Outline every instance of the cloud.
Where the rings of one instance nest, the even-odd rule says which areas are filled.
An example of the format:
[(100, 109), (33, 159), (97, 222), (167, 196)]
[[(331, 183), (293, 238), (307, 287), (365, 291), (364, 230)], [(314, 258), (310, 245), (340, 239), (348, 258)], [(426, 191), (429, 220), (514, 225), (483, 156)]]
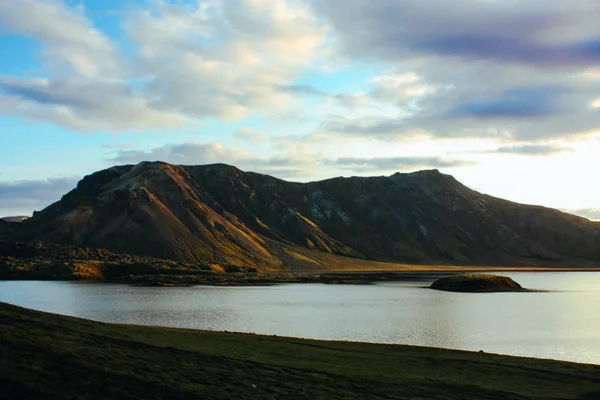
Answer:
[(251, 142), (256, 143), (263, 141), (267, 136), (267, 134), (263, 132), (259, 132), (247, 127), (243, 127), (238, 130), (234, 132), (233, 136), (238, 139)]
[(369, 158), (343, 157), (331, 161), (327, 161), (327, 164), (331, 164), (350, 170), (357, 172), (370, 171), (404, 171), (408, 169), (413, 170), (417, 168), (447, 168), (474, 165), (474, 163), (466, 160), (454, 160), (437, 157), (383, 157)]
[(288, 92), (294, 94), (310, 96), (325, 97), (329, 96), (330, 94), (315, 87), (311, 85), (303, 84), (291, 84), (285, 85), (280, 86), (280, 89), (285, 92)]
[(307, 96), (320, 98), (336, 102), (338, 105), (350, 109), (354, 109), (363, 106), (370, 106), (370, 100), (366, 94), (359, 93), (327, 92), (310, 85), (300, 85), (292, 84), (290, 85), (284, 85), (280, 86), (280, 90), (285, 93), (288, 93), (299, 96)]
[(0, 215), (31, 214), (33, 210), (40, 210), (54, 202), (58, 201), (66, 193), (75, 188), (79, 179), (74, 177), (63, 177), (59, 178), (51, 178), (44, 180), (27, 180), (10, 182), (0, 181)]
[(184, 143), (180, 144), (176, 144), (160, 146), (146, 151), (140, 150), (119, 150), (116, 156), (110, 160), (120, 163), (135, 164), (144, 161), (162, 161), (175, 164), (196, 165), (218, 163), (223, 163), (234, 164), (241, 160), (255, 158), (252, 154), (243, 150), (225, 148), (221, 144), (217, 143), (196, 144), (194, 143)]
[(183, 125), (186, 119), (183, 115), (160, 110), (153, 106), (143, 94), (137, 92), (132, 88), (119, 82), (104, 82), (92, 80), (70, 79), (61, 79), (51, 80), (43, 78), (24, 79), (10, 78), (0, 78), (0, 110), (10, 114), (21, 114), (40, 121), (46, 121), (65, 126), (80, 132), (87, 132), (101, 130), (111, 131), (136, 130), (149, 130), (163, 128), (175, 128)]
[(288, 153), (270, 157), (260, 157), (246, 150), (239, 148), (228, 148), (219, 143), (213, 142), (209, 143), (186, 143), (170, 144), (153, 148), (147, 151), (135, 150), (118, 150), (116, 156), (107, 161), (112, 163), (127, 164), (136, 164), (143, 161), (162, 161), (174, 164), (187, 165), (200, 165), (218, 163), (233, 165), (244, 170), (264, 173), (283, 178), (307, 177), (314, 173), (318, 160), (314, 154), (309, 155)]
[(147, 151), (137, 150), (118, 150), (115, 156), (108, 161), (123, 164), (136, 164), (143, 161), (162, 161), (174, 164), (187, 165), (200, 165), (218, 163), (230, 164), (246, 170), (261, 171), (274, 174), (280, 177), (292, 177), (306, 172), (308, 166), (307, 162), (299, 162), (291, 157), (283, 157), (261, 158), (246, 150), (238, 148), (228, 148), (219, 143), (213, 142), (209, 143), (188, 143), (170, 144), (153, 148)]
[[(600, 114), (593, 105), (600, 86), (573, 74), (569, 77), (546, 75), (547, 81), (533, 82), (535, 71), (514, 69), (514, 73), (509, 73), (510, 68), (502, 69), (495, 65), (482, 70), (472, 65), (453, 65), (446, 63), (448, 68), (468, 70), (450, 77), (436, 75), (441, 72), (434, 63), (421, 69), (422, 83), (404, 88), (388, 91), (387, 98), (375, 91), (366, 92), (367, 102), (372, 108), (349, 112), (338, 110), (337, 114), (331, 113), (323, 119), (318, 129), (318, 133), (349, 137), (368, 137), (380, 140), (393, 140), (412, 137), (416, 134), (432, 137), (472, 137), (534, 141), (563, 137), (573, 137), (594, 134), (600, 131)], [(497, 81), (489, 80), (488, 75), (499, 75)]]
[[(44, 65), (39, 77), (0, 77), (0, 112), (63, 125), (80, 132), (173, 129), (207, 118), (227, 122), (251, 115), (277, 117), (298, 108), (302, 97), (324, 100), (325, 104), (309, 114), (322, 137), (373, 138), (386, 141), (418, 136), (441, 137), (481, 137), (529, 142), (594, 133), (600, 129), (598, 63), (600, 59), (600, 28), (594, 19), (599, 6), (593, 0), (581, 0), (568, 6), (534, 0), (528, 2), (467, 0), (441, 3), (433, 0), (347, 0), (341, 8), (337, 0), (304, 1), (298, 0), (214, 0), (198, 2), (152, 1), (121, 11), (122, 33), (118, 44), (96, 27), (82, 6), (70, 7), (62, 0), (0, 0), (0, 24), (6, 32), (33, 37), (41, 42)], [(326, 60), (344, 58), (347, 66), (368, 65), (374, 72), (358, 91), (330, 90), (297, 79), (329, 67)]]
[(0, 77), (0, 112), (20, 115), (68, 127), (78, 131), (118, 131), (174, 128), (198, 119), (215, 118), (225, 121), (242, 118), (250, 112), (269, 112), (285, 109), (294, 98), (278, 88), (293, 81), (300, 70), (314, 62), (324, 39), (323, 29), (304, 3), (293, 0), (273, 2), (261, 0), (217, 0), (192, 4), (174, 4), (158, 1), (144, 9), (135, 6), (121, 21), (124, 31), (122, 46), (117, 46), (86, 17), (82, 7), (70, 8), (61, 0), (28, 0), (20, 1), (0, 0), (0, 24), (7, 32), (30, 36), (41, 41), (48, 73), (42, 78)]
[[(319, 133), (331, 133), (345, 136), (366, 137), (370, 137), (382, 140), (387, 140), (411, 136), (416, 133), (410, 131), (411, 127), (409, 121), (406, 117), (398, 118), (393, 118), (381, 116), (366, 116), (357, 118), (340, 116), (330, 116), (323, 121), (318, 130)], [(429, 134), (429, 132), (424, 133)]]
[(371, 0), (347, 0), (342, 8), (336, 0), (326, 0), (312, 3), (317, 12), (327, 19), (337, 34), (338, 44), (347, 55), (396, 62), (412, 58), (442, 57), (459, 58), (470, 62), (483, 60), (498, 63), (517, 63), (526, 65), (555, 67), (568, 66), (594, 66), (600, 61), (599, 30), (595, 16), (599, 5), (593, 0), (581, 0), (574, 3), (550, 3), (537, 0), (522, 2), (512, 2), (469, 0), (460, 0), (449, 3), (441, 3), (435, 0), (378, 0), (375, 5)]
[(197, 118), (211, 117), (226, 120), (239, 119), (251, 111), (264, 112), (284, 108), (291, 100), (290, 96), (277, 89), (293, 80), (300, 69), (312, 63), (323, 40), (323, 32), (314, 16), (310, 14), (302, 3), (294, 1), (229, 0), (201, 3), (196, 8), (163, 3), (154, 9), (143, 13), (137, 13), (124, 23), (127, 34), (141, 49), (136, 55), (136, 64), (142, 74), (152, 77), (147, 86), (148, 91), (155, 96), (157, 106)]
[(492, 150), (488, 151), (488, 153), (506, 154), (511, 154), (533, 156), (547, 156), (554, 155), (560, 153), (571, 151), (572, 149), (565, 147), (557, 146), (546, 144), (532, 144), (528, 145), (502, 146)]
[(82, 8), (69, 8), (64, 2), (57, 0), (0, 0), (0, 27), (6, 31), (43, 40), (44, 45), (42, 54), (48, 66), (65, 74), (72, 73), (89, 78), (101, 76), (106, 78), (120, 75), (123, 67), (121, 57), (113, 43), (106, 35), (94, 28), (90, 20), (84, 16)]
[[(571, 6), (555, 3), (550, 5), (537, 0), (525, 2), (509, 2), (470, 0), (442, 3), (431, 0), (379, 0), (376, 7), (369, 0), (348, 0), (341, 9), (335, 1), (313, 2), (314, 10), (329, 23), (336, 50), (347, 57), (348, 62), (366, 61), (394, 67), (388, 75), (405, 78), (398, 81), (404, 86), (415, 86), (408, 91), (394, 86), (395, 79), (388, 79), (378, 98), (396, 107), (383, 113), (365, 113), (361, 115), (331, 115), (321, 123), (321, 131), (335, 135), (370, 137), (382, 140), (391, 140), (425, 132), (432, 137), (478, 137), (529, 140), (590, 134), (600, 129), (600, 114), (592, 107), (600, 87), (594, 68), (600, 60), (598, 47), (600, 28), (594, 21), (593, 13), (598, 10), (598, 4), (590, 0), (578, 1)], [(407, 96), (407, 92), (420, 95)]]
[(127, 150), (119, 150), (116, 156), (108, 161), (115, 163), (135, 164), (144, 161), (161, 161), (184, 165), (198, 165), (218, 163), (230, 164), (247, 171), (252, 171), (272, 175), (285, 179), (311, 180), (328, 178), (335, 174), (350, 170), (354, 173), (373, 174), (380, 172), (412, 171), (424, 168), (452, 168), (473, 165), (471, 161), (448, 159), (441, 157), (379, 157), (375, 158), (343, 157), (335, 158), (299, 147), (288, 148), (286, 152), (270, 157), (261, 157), (242, 149), (225, 147), (218, 143), (181, 143), (157, 147), (147, 151)]
[(523, 87), (506, 91), (499, 94), (496, 98), (477, 101), (471, 101), (465, 102), (454, 107), (451, 111), (450, 116), (455, 117), (492, 118), (537, 118), (551, 115), (557, 110), (553, 103), (560, 95), (563, 91), (563, 88), (556, 86), (543, 86), (541, 87)]
[(585, 208), (583, 209), (563, 209), (562, 211), (595, 221), (600, 221), (600, 209), (589, 208)]
[(406, 106), (423, 96), (433, 93), (437, 89), (424, 83), (421, 76), (414, 73), (392, 73), (373, 76), (367, 84), (367, 90), (363, 92), (352, 93), (336, 92), (328, 92), (306, 84), (297, 84), (283, 85), (280, 90), (296, 95), (318, 97), (334, 101), (340, 106), (346, 108), (354, 110), (359, 107), (367, 107), (373, 109), (389, 106)]

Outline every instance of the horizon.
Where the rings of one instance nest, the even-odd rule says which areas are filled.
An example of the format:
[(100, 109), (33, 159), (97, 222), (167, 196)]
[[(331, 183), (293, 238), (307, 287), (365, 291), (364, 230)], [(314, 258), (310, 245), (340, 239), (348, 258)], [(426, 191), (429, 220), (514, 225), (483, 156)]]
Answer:
[(0, 46), (10, 57), (0, 58), (0, 119), (2, 126), (0, 153), (0, 216), (29, 215), (59, 200), (86, 175), (114, 166), (156, 159), (179, 165), (226, 164), (290, 181), (305, 182), (344, 176), (377, 176), (436, 169), (478, 192), (520, 203), (546, 206), (594, 220), (600, 219), (600, 187), (590, 180), (600, 167), (600, 28), (594, 18), (600, 8), (593, 0), (577, 0), (566, 5), (537, 1), (504, 3), (473, 0), (444, 4), (428, 1), (348, 0), (342, 9), (336, 0), (171, 0), (0, 0)]

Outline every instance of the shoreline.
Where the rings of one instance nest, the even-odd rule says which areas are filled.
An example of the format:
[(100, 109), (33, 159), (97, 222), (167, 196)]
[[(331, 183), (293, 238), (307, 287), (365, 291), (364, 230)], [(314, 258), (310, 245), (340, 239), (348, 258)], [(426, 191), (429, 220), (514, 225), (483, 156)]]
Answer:
[(399, 282), (407, 280), (428, 280), (449, 275), (463, 273), (484, 272), (488, 273), (501, 272), (600, 272), (600, 268), (592, 270), (588, 269), (528, 269), (516, 268), (500, 270), (496, 268), (461, 269), (437, 269), (382, 271), (346, 271), (271, 273), (241, 274), (226, 274), (204, 275), (200, 277), (186, 276), (142, 276), (131, 279), (122, 279), (101, 281), (107, 283), (128, 284), (136, 286), (183, 287), (204, 285), (209, 286), (266, 286), (284, 284), (317, 284), (366, 285), (384, 282)]
[(89, 283), (123, 284), (137, 286), (178, 287), (185, 287), (202, 285), (209, 286), (264, 286), (282, 284), (307, 283), (362, 285), (383, 282), (395, 282), (407, 280), (428, 280), (455, 274), (472, 273), (540, 272), (538, 273), (567, 272), (600, 272), (600, 268), (553, 268), (531, 267), (475, 267), (471, 268), (457, 267), (440, 267), (428, 268), (424, 266), (418, 266), (424, 268), (417, 268), (396, 270), (362, 271), (308, 271), (286, 272), (242, 273), (209, 273), (178, 275), (172, 274), (132, 275), (109, 279), (79, 279), (75, 277), (71, 277), (60, 279), (35, 275), (30, 278), (20, 276), (15, 279), (0, 279), (0, 281), (59, 281)]

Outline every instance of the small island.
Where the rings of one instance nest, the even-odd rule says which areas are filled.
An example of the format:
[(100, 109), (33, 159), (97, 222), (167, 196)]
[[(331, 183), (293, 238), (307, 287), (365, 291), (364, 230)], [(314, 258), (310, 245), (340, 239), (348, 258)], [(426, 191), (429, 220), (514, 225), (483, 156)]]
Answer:
[(489, 274), (458, 274), (438, 279), (431, 284), (430, 289), (457, 292), (515, 292), (526, 291), (519, 284), (509, 277)]

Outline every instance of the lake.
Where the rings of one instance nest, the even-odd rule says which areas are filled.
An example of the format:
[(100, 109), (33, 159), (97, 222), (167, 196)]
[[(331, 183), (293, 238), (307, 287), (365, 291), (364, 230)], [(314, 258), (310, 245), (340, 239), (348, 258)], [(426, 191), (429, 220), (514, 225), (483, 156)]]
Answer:
[(294, 284), (254, 287), (136, 287), (127, 285), (63, 282), (19, 281), (0, 281), (0, 301), (35, 309), (86, 318), (97, 321), (272, 334), (308, 338), (406, 344), (471, 350), (600, 364), (600, 272), (505, 272), (524, 287), (551, 291), (530, 293), (450, 293), (426, 289), (433, 279), (359, 285)]

